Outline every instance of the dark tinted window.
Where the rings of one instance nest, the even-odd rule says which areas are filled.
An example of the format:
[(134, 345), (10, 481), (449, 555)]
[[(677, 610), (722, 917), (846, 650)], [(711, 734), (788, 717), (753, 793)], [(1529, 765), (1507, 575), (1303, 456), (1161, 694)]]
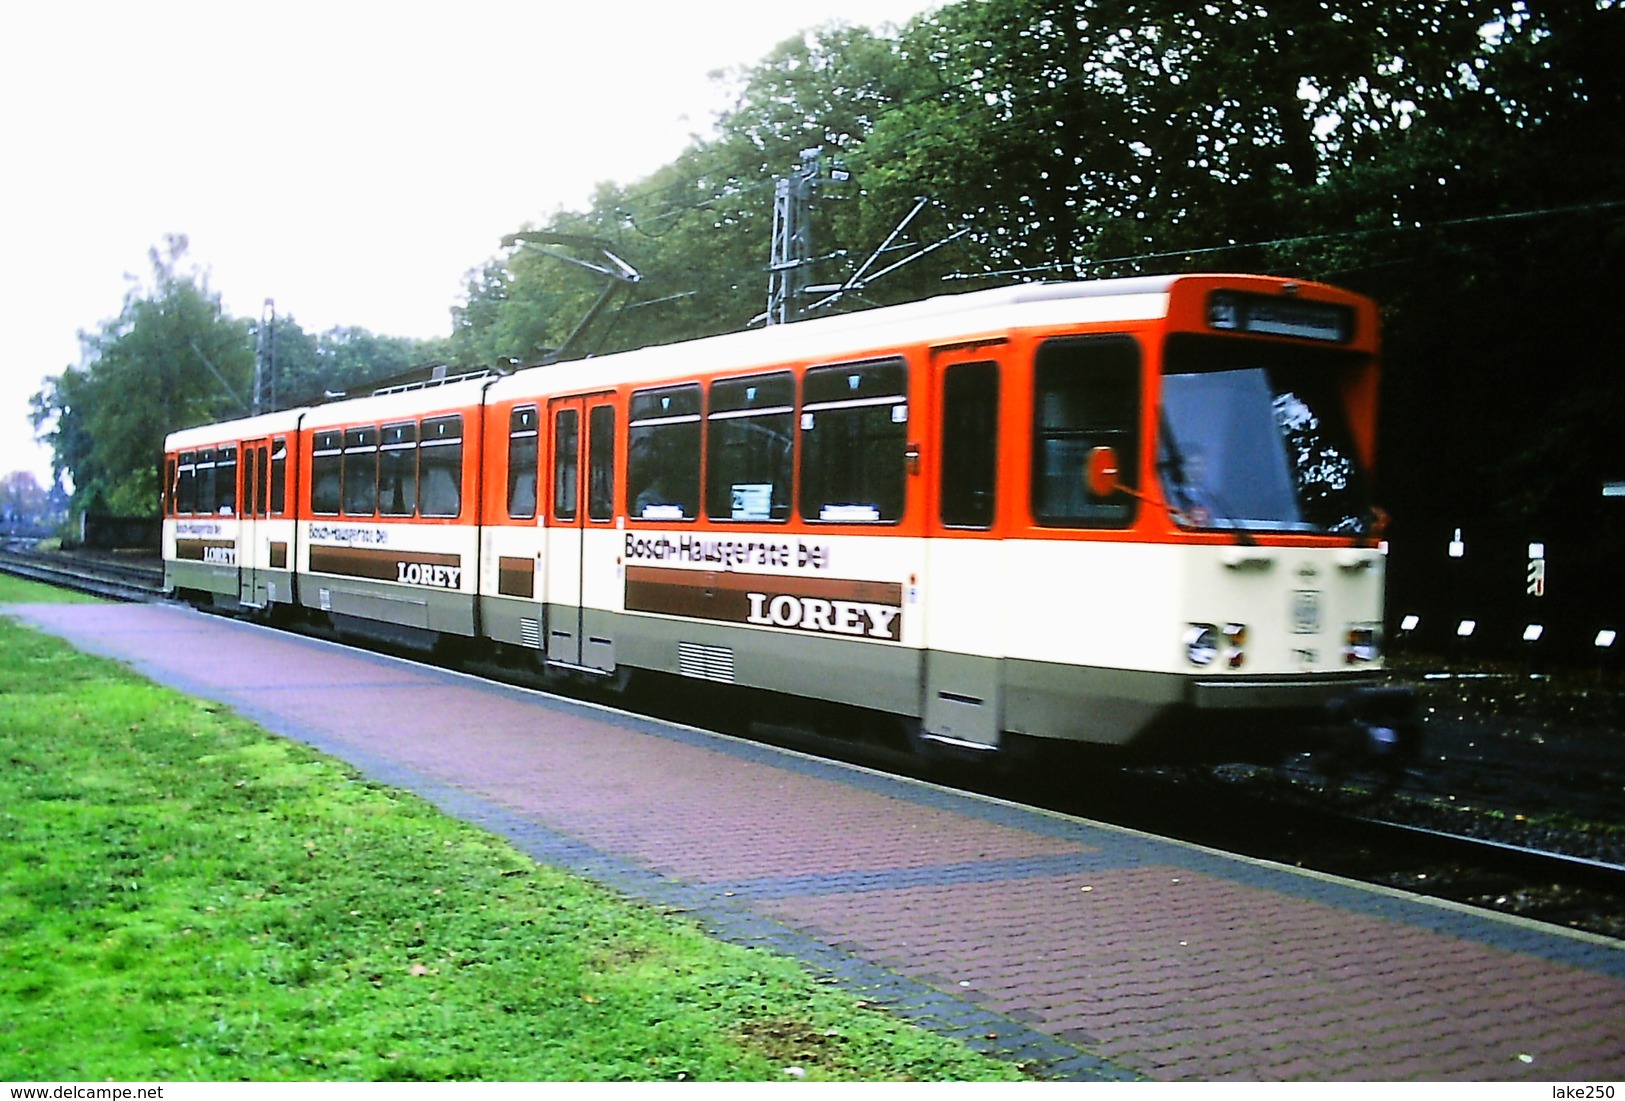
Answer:
[(176, 512), (189, 514), (197, 512), (197, 489), (196, 452), (181, 452), (178, 457), (178, 466), (176, 490)]
[(699, 513), (700, 483), (700, 388), (698, 383), (634, 392), (630, 405), (627, 504), (630, 517), (659, 520), (693, 520)]
[(788, 372), (718, 381), (711, 386), (707, 428), (707, 479), (706, 508), (709, 518), (723, 520), (785, 521), (790, 513), (794, 411), (794, 380)]
[(286, 497), (286, 474), (288, 450), (286, 438), (276, 438), (271, 446), (270, 465), (269, 511), (274, 514), (281, 514), (285, 511)]
[(614, 514), (614, 460), (616, 437), (615, 411), (612, 406), (602, 405), (593, 408), (589, 415), (588, 515), (591, 520), (610, 520)]
[(1106, 499), (1090, 495), (1085, 475), (1089, 453), (1096, 447), (1109, 446), (1116, 450), (1122, 484), (1134, 488), (1139, 464), (1140, 360), (1138, 344), (1126, 335), (1051, 340), (1040, 346), (1035, 367), (1035, 413), (1032, 492), (1032, 513), (1039, 524), (1081, 527), (1123, 527), (1133, 520), (1135, 500), (1120, 492)]
[(346, 430), (344, 434), (343, 465), (343, 511), (349, 515), (372, 516), (377, 512), (378, 454), (378, 430), (370, 425)]
[(945, 527), (990, 528), (994, 518), (998, 438), (999, 374), (997, 364), (989, 362), (950, 365), (944, 376), (942, 418), (940, 517)]
[(510, 415), (510, 432), (508, 452), (507, 501), (508, 515), (513, 518), (530, 519), (536, 516), (539, 451), (539, 427), (537, 406), (527, 406), (513, 409)]
[(311, 507), (313, 514), (334, 515), (339, 512), (341, 497), (342, 433), (335, 430), (316, 431), (314, 439), (311, 479)]
[(379, 460), (379, 512), (388, 516), (412, 516), (417, 502), (418, 426), (411, 421), (384, 425), (380, 431)]
[(428, 517), (455, 517), (460, 514), (464, 454), (461, 415), (427, 419), (422, 422), (422, 437), (420, 441), (419, 484), (419, 513)]
[(237, 492), (237, 446), (232, 445), (219, 448), (216, 453), (215, 486), (215, 495), (213, 513), (230, 515), (236, 510)]
[(216, 451), (212, 448), (204, 448), (197, 451), (196, 470), (196, 488), (195, 511), (200, 514), (214, 513), (216, 492)]
[(904, 508), (908, 417), (906, 364), (900, 359), (817, 368), (806, 373), (800, 422), (802, 450), (800, 513), (808, 521), (855, 522), (896, 522)]
[(559, 520), (576, 520), (579, 508), (578, 504), (580, 431), (578, 410), (571, 408), (556, 409), (553, 438), (554, 459), (553, 474), (553, 518)]

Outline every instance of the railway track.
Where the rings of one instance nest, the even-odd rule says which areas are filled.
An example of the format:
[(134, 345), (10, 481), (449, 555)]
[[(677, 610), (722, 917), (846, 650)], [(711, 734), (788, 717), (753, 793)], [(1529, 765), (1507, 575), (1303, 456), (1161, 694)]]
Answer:
[[(1549, 848), (1505, 839), (1539, 826), (1525, 824), (1576, 803), (1571, 788), (1545, 777), (1529, 777), (1527, 816), (1491, 806), (1426, 800), (1397, 793), (1372, 802), (1345, 802), (1303, 785), (1298, 777), (1268, 769), (1125, 769), (1084, 750), (1009, 776), (993, 777), (971, 767), (926, 775), (904, 745), (874, 740), (873, 731), (851, 734), (811, 731), (731, 711), (725, 724), (691, 704), (641, 701), (639, 710), (666, 711), (672, 720), (718, 728), (792, 749), (889, 772), (914, 775), (996, 797), (1231, 852), (1625, 941), (1625, 864), (1596, 853), (1625, 853), (1625, 839), (1616, 833), (1540, 831)], [(1436, 791), (1450, 787), (1450, 769), (1434, 770), (1420, 787)], [(1612, 827), (1613, 820), (1602, 817), (1604, 801), (1597, 801), (1597, 822)]]
[(163, 596), (163, 568), (154, 562), (125, 562), (101, 555), (50, 553), (40, 552), (21, 542), (12, 542), (0, 549), (0, 571), (44, 583), (121, 601), (141, 602), (159, 599)]
[(1150, 794), (1140, 796), (1141, 803), (1185, 802), (1184, 825), (1168, 822), (1165, 815), (1142, 814), (1140, 825), (1212, 847), (1625, 941), (1625, 865), (1615, 860), (1561, 850), (1585, 847), (1585, 838), (1545, 837), (1542, 847), (1508, 840), (1518, 829), (1515, 816), (1411, 802), (1400, 795), (1358, 810), (1318, 804), (1272, 790), (1214, 791), (1211, 784), (1177, 784), (1159, 799)]
[[(1496, 808), (1443, 804), (1439, 794), (1479, 786), (1472, 768), (1453, 778), (1450, 768), (1434, 767), (1426, 783), (1435, 793), (1431, 802), (1394, 795), (1356, 811), (1305, 795), (1295, 780), (1252, 773), (1240, 780), (1224, 772), (1119, 769), (1092, 760), (995, 779), (968, 769), (930, 778), (996, 796), (1242, 854), (1625, 940), (1625, 865), (1608, 857), (1625, 850), (1625, 844), (1610, 832), (1585, 855), (1506, 840), (1506, 822), (1527, 819)], [(707, 705), (708, 692), (679, 680), (668, 691), (634, 694), (634, 709), (887, 771), (919, 774), (918, 763), (903, 747), (849, 734), (857, 723), (841, 722), (848, 735), (784, 725), (782, 713), (759, 701), (731, 701), (726, 718)], [(162, 597), (163, 573), (157, 564), (121, 562), (101, 556), (46, 554), (15, 545), (0, 549), (0, 571), (119, 600), (148, 601)], [(1539, 791), (1554, 815), (1573, 805), (1571, 773), (1545, 780), (1524, 772), (1524, 791)], [(490, 666), (474, 664), (469, 671), (528, 682)], [(1565, 848), (1578, 849), (1598, 839), (1584, 830)]]
[[(1611, 831), (1599, 838), (1582, 830), (1566, 833), (1525, 823), (1562, 810), (1564, 787), (1531, 779), (1529, 815), (1396, 793), (1373, 802), (1346, 803), (1271, 770), (1124, 769), (1087, 753), (1001, 778), (968, 768), (922, 777), (996, 797), (1218, 849), (1625, 941), (1625, 864), (1597, 853), (1625, 853), (1625, 838)], [(919, 764), (904, 747), (867, 737), (815, 732), (732, 714), (728, 732), (883, 771), (922, 776)], [(679, 704), (668, 718), (717, 728), (716, 719)], [(1552, 848), (1505, 839), (1535, 829)], [(1428, 776), (1427, 789), (1449, 788), (1448, 769)]]
[(1387, 821), (1371, 820), (1368, 826), (1393, 840), (1387, 851), (1407, 845), (1420, 846), (1426, 859), (1413, 870), (1393, 868), (1375, 881), (1484, 908), (1625, 940), (1625, 866), (1605, 861), (1513, 845)]

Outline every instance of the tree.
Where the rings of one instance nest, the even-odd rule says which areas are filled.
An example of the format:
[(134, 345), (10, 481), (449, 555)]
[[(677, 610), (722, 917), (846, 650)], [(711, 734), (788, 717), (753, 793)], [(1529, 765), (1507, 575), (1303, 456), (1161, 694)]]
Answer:
[[(631, 187), (602, 185), (587, 212), (557, 211), (546, 228), (609, 237), (645, 274), (634, 301), (599, 338), (605, 351), (735, 329), (763, 309), (774, 177), (787, 173), (810, 145), (842, 155), (860, 185), (854, 199), (817, 207), (815, 252), (846, 251), (820, 263), (818, 281), (839, 282), (921, 196), (931, 197), (937, 237), (952, 223), (970, 223), (974, 233), (888, 278), (871, 297), (890, 302), (975, 284), (1190, 270), (1261, 270), (1343, 284), (1384, 304), (1387, 366), (1381, 494), (1396, 514), (1521, 515), (1573, 523), (1595, 511), (1571, 506), (1599, 469), (1593, 442), (1610, 438), (1618, 388), (1607, 368), (1619, 338), (1616, 306), (1625, 217), (1625, 23), (1614, 0), (1324, 0), (1312, 9), (1244, 0), (1011, 0), (947, 5), (912, 22), (897, 38), (826, 26), (784, 42), (757, 65), (731, 74), (736, 99), (710, 139), (698, 140), (674, 162)], [(458, 339), (479, 339), (482, 354), (527, 357), (561, 340), (590, 304), (600, 285), (554, 261), (523, 251), (474, 277)], [(1561, 472), (1562, 494), (1540, 471)]]
[[(605, 352), (735, 331), (762, 313), (766, 302), (775, 177), (794, 169), (804, 148), (822, 147), (831, 157), (861, 147), (878, 120), (919, 85), (923, 74), (901, 66), (893, 39), (857, 26), (830, 25), (781, 42), (759, 65), (715, 76), (732, 85), (735, 104), (718, 119), (715, 137), (695, 141), (673, 162), (633, 185), (601, 184), (586, 212), (556, 211), (539, 229), (605, 239), (638, 268), (643, 279), (618, 310), (600, 320), (587, 338), (591, 350)], [(504, 357), (530, 362), (562, 343), (602, 292), (604, 280), (532, 248), (522, 248), (469, 274), (467, 303), (456, 311), (455, 351), (466, 362), (491, 362)], [(847, 253), (822, 262), (816, 270), (818, 282), (840, 282), (912, 205), (912, 197), (876, 205), (856, 196), (849, 202), (823, 201), (815, 211), (818, 240)], [(919, 296), (896, 280), (897, 296)]]
[(430, 362), (443, 362), (451, 352), (447, 342), (378, 335), (360, 327), (338, 326), (313, 336), (305, 332), (291, 315), (277, 319), (274, 335), (276, 362), (277, 405), (283, 408), (320, 402), (326, 394), (364, 392), (370, 385)]
[(31, 400), (33, 424), (42, 439), (52, 444), (54, 472), (71, 477), (76, 506), (97, 498), (110, 512), (144, 516), (157, 511), (164, 436), (175, 429), (246, 413), (255, 352), (247, 323), (225, 317), (218, 295), (210, 290), (205, 273), (181, 269), (188, 243), (184, 236), (169, 236), (161, 249), (150, 250), (151, 286), (132, 282), (119, 317), (102, 323), (95, 332), (81, 332), (81, 362), (48, 379)]
[(42, 534), (50, 528), (52, 520), (49, 494), (31, 471), (15, 471), (0, 477), (0, 530), (8, 534)]
[[(249, 415), (258, 324), (226, 316), (219, 296), (210, 289), (206, 273), (186, 263), (187, 238), (177, 234), (149, 252), (151, 284), (132, 279), (119, 316), (80, 336), (82, 362), (48, 378), (30, 401), (35, 432), (52, 446), (54, 472), (73, 483), (75, 507), (100, 509), (130, 516), (150, 515), (158, 506), (164, 436), (181, 428)], [(321, 400), (325, 392), (358, 389), (427, 361), (441, 361), (449, 350), (447, 344), (376, 335), (364, 329), (339, 326), (312, 338), (290, 316), (276, 322), (277, 398), (280, 407)]]

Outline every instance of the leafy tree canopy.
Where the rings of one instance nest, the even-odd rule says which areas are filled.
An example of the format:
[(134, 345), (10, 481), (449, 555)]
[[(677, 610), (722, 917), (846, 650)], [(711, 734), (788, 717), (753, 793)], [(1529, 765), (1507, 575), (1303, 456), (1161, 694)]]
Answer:
[(81, 363), (50, 379), (32, 399), (32, 419), (38, 433), (52, 445), (54, 472), (71, 477), (79, 501), (99, 500), (103, 509), (133, 515), (150, 515), (158, 498), (163, 436), (179, 427), (244, 413), (253, 371), (253, 341), (247, 323), (226, 317), (204, 274), (183, 268), (187, 244), (185, 236), (172, 236), (150, 251), (151, 281), (146, 286), (132, 280), (119, 316), (81, 334)]
[[(765, 312), (775, 182), (815, 146), (851, 169), (852, 184), (820, 183), (813, 203), (813, 282), (836, 285), (952, 239), (867, 286), (798, 303), (824, 313), (1012, 281), (1190, 270), (1260, 270), (1332, 281), (1377, 297), (1387, 316), (1383, 494), (1396, 515), (1519, 516), (1595, 524), (1600, 478), (1625, 476), (1594, 455), (1595, 441), (1617, 438), (1620, 266), (1625, 227), (1625, 23), (1616, 0), (1319, 0), (1308, 7), (1247, 0), (961, 0), (887, 33), (834, 24), (786, 40), (758, 64), (719, 75), (732, 99), (711, 132), (643, 181), (601, 184), (584, 211), (558, 210), (532, 229), (604, 241), (642, 274), (588, 330), (576, 354), (616, 350), (740, 329)], [(34, 414), (76, 483), (132, 504), (153, 499), (154, 470), (128, 471), (126, 455), (153, 455), (163, 430), (235, 412), (252, 367), (254, 325), (224, 317), (203, 276), (179, 269), (184, 240), (154, 251), (152, 285), (132, 288), (120, 317), (85, 337), (84, 363), (46, 382)], [(424, 360), (536, 362), (568, 342), (607, 284), (563, 255), (595, 260), (591, 250), (525, 245), (471, 271), (449, 340), (424, 346), (342, 328), (311, 336), (286, 318), (276, 328), (280, 402), (309, 400)]]
[[(724, 74), (734, 98), (712, 135), (634, 186), (602, 186), (586, 211), (559, 211), (541, 227), (610, 239), (645, 275), (622, 313), (599, 326), (599, 351), (739, 329), (764, 310), (775, 176), (789, 175), (809, 146), (842, 157), (856, 184), (819, 189), (813, 210), (817, 283), (839, 283), (851, 276), (923, 195), (931, 201), (870, 270), (967, 226), (970, 232), (829, 308), (845, 309), (1012, 281), (1190, 270), (1260, 270), (1339, 282), (1384, 303), (1388, 334), (1384, 496), (1397, 514), (1429, 515), (1448, 503), (1456, 515), (1597, 520), (1599, 464), (1566, 444), (1611, 438), (1607, 410), (1625, 407), (1611, 362), (1625, 221), (1625, 24), (1615, 0), (1322, 0), (1308, 7), (1234, 0), (1010, 0), (995, 4), (965, 0), (924, 15), (893, 36), (847, 26), (820, 27), (783, 43), (757, 66)], [(459, 352), (532, 358), (581, 318), (602, 285), (578, 270), (524, 248), (473, 276), (456, 339)], [(1560, 381), (1542, 368), (1561, 362)]]
[[(149, 281), (132, 278), (119, 315), (80, 335), (81, 362), (48, 379), (31, 400), (31, 417), (37, 434), (52, 446), (55, 475), (72, 483), (75, 506), (134, 516), (153, 514), (159, 498), (163, 438), (176, 429), (249, 414), (251, 403), (259, 323), (227, 316), (205, 273), (188, 262), (186, 237), (174, 234), (149, 252)], [(377, 336), (359, 328), (339, 327), (315, 336), (307, 335), (291, 317), (274, 324), (275, 372), (278, 406), (320, 399), (325, 391), (355, 388), (443, 355), (449, 350), (441, 343)]]

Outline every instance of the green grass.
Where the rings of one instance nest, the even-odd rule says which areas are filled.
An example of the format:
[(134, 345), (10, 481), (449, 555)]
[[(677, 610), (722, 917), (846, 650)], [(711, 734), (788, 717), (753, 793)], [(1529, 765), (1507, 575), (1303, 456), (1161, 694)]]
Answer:
[(785, 1080), (790, 1077), (831, 1080), (983, 1080), (1021, 1077), (1016, 1068), (979, 1057), (958, 1044), (900, 1023), (811, 978), (792, 961), (710, 940), (689, 923), (536, 864), (506, 843), (297, 744), (273, 737), (219, 707), (179, 695), (0, 617), (0, 1080)]
[(98, 603), (97, 597), (27, 580), (8, 574), (0, 573), (0, 604), (17, 603)]

